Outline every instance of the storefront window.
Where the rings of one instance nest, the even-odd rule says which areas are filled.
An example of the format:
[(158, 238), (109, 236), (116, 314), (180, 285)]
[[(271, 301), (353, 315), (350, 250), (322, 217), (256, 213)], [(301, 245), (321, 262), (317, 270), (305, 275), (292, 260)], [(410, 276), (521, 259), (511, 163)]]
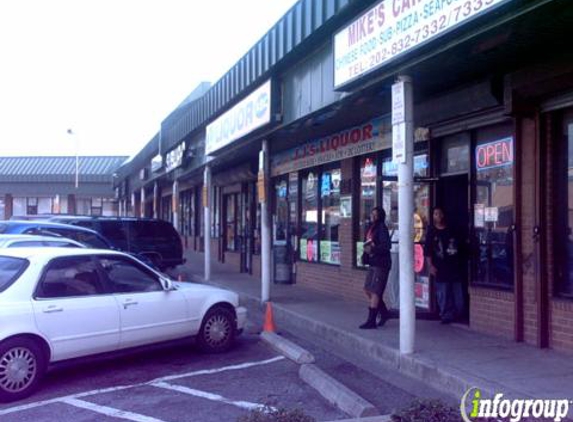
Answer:
[(300, 259), (306, 261), (318, 261), (318, 191), (319, 183), (318, 172), (312, 171), (302, 176), (302, 192), (301, 215), (301, 229), (300, 252)]
[[(392, 157), (382, 159), (382, 206), (387, 215), (386, 223), (389, 229), (393, 244), (391, 254), (393, 263), (389, 277), (386, 296), (389, 306), (399, 308), (399, 248), (398, 243), (399, 235), (397, 166), (392, 161)], [(414, 233), (413, 238), (414, 246), (415, 278), (415, 302), (417, 307), (426, 309), (430, 308), (429, 291), (429, 275), (425, 263), (423, 251), (423, 245), (429, 221), (430, 209), (429, 193), (431, 189), (427, 183), (418, 182), (413, 185), (414, 193), (414, 213), (413, 217)], [(428, 153), (417, 153), (414, 158), (414, 177), (428, 177)]]
[(562, 134), (563, 138), (559, 150), (558, 159), (559, 167), (557, 184), (560, 197), (556, 199), (558, 204), (567, 204), (567, 207), (561, 206), (556, 207), (558, 221), (556, 234), (557, 244), (556, 250), (559, 257), (560, 264), (556, 279), (557, 283), (556, 290), (559, 294), (564, 295), (569, 297), (573, 297), (573, 112), (569, 112), (565, 114), (563, 121)]
[(470, 168), (470, 137), (468, 132), (464, 132), (462, 133), (446, 137), (441, 142), (443, 151), (442, 155), (441, 172), (442, 175), (448, 174), (467, 173)]
[(237, 194), (225, 195), (226, 217), (226, 250), (232, 251), (236, 251), (238, 249), (237, 240), (237, 215), (236, 208), (237, 198)]
[(509, 130), (493, 130), (478, 131), (478, 141), (474, 152), (476, 171), (476, 195), (474, 204), (473, 271), (473, 282), (491, 285), (509, 287), (513, 285), (513, 244), (514, 216), (513, 179), (514, 141)]
[(363, 245), (367, 229), (370, 223), (371, 210), (376, 206), (376, 187), (377, 175), (376, 158), (372, 156), (368, 156), (360, 158), (360, 180), (359, 203), (358, 232), (358, 238), (356, 242), (356, 263), (358, 267), (363, 267), (362, 261)]
[(340, 264), (340, 251), (339, 236), (340, 214), (340, 193), (341, 171), (340, 168), (322, 171), (320, 187), (322, 208), (321, 219), (320, 254), (320, 261), (331, 264)]

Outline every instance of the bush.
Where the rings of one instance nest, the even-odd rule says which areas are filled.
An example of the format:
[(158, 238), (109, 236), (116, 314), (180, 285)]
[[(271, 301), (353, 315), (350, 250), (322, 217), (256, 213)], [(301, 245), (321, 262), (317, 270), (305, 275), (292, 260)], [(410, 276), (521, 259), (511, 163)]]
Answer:
[(275, 409), (266, 405), (264, 408), (251, 411), (248, 415), (239, 418), (237, 422), (316, 422), (315, 419), (307, 415), (301, 409), (288, 410), (283, 408), (279, 409)]
[(418, 400), (413, 401), (409, 406), (394, 412), (391, 416), (392, 422), (463, 422), (459, 408), (451, 407), (439, 400)]

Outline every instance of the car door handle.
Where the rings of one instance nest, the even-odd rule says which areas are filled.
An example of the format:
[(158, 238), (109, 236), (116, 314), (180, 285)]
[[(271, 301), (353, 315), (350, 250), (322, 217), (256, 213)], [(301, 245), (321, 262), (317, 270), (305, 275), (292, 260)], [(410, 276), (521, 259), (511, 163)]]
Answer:
[(62, 312), (63, 310), (63, 308), (55, 305), (51, 305), (44, 309), (43, 310), (44, 313), (49, 313)]
[(127, 309), (127, 307), (133, 305), (137, 305), (138, 303), (137, 301), (129, 300), (125, 301), (124, 300), (123, 305), (124, 309)]

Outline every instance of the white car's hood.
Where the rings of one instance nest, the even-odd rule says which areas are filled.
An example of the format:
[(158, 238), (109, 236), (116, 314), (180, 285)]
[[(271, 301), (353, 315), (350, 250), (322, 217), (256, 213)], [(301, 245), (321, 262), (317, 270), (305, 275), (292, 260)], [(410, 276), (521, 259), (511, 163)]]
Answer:
[(189, 293), (193, 292), (205, 294), (206, 293), (216, 293), (229, 296), (233, 298), (232, 301), (235, 306), (238, 304), (238, 295), (231, 291), (213, 286), (198, 283), (173, 281), (173, 284), (178, 290)]

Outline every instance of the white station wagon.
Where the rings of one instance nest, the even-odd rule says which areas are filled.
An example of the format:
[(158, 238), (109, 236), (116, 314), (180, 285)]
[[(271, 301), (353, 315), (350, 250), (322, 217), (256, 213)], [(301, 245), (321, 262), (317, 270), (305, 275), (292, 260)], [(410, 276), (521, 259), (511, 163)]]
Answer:
[(0, 250), (0, 401), (14, 401), (30, 395), (37, 386), (49, 363), (175, 339), (194, 336), (201, 349), (210, 352), (223, 352), (230, 348), (236, 335), (242, 331), (246, 320), (246, 309), (238, 306), (238, 295), (232, 292), (204, 285), (175, 282), (124, 253), (106, 250), (55, 248), (14, 248)]

